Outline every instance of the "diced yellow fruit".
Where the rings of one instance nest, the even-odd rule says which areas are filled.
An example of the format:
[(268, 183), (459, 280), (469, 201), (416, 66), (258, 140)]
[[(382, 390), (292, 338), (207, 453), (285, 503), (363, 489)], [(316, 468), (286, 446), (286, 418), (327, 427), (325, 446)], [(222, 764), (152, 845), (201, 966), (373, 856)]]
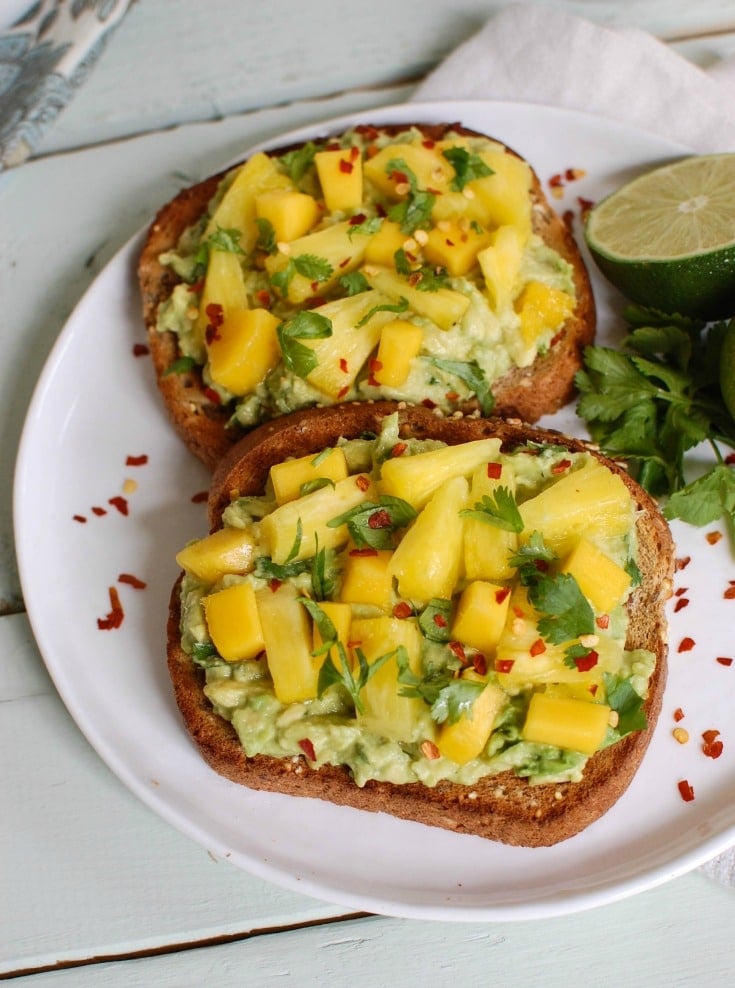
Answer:
[(447, 190), (455, 172), (448, 160), (441, 154), (436, 146), (428, 147), (422, 143), (408, 144), (393, 143), (387, 146), (365, 162), (364, 169), (365, 178), (378, 188), (382, 193), (395, 199), (404, 199), (408, 192), (408, 169), (414, 176), (419, 189), (440, 192)]
[(330, 528), (328, 522), (368, 499), (374, 499), (375, 493), (365, 475), (348, 477), (336, 483), (334, 488), (324, 487), (297, 499), (283, 504), (264, 517), (261, 523), (261, 536), (268, 553), (276, 564), (283, 564), (290, 556), (297, 537), (299, 522), (301, 526), (301, 542), (297, 552), (292, 558), (298, 560), (309, 558), (315, 555), (318, 540), (318, 548), (336, 548), (347, 543), (348, 532), (345, 524)]
[[(302, 340), (303, 345), (313, 350), (317, 357), (317, 366), (307, 374), (307, 381), (334, 400), (338, 400), (347, 394), (368, 358), (377, 346), (383, 326), (393, 319), (393, 313), (384, 309), (377, 311), (382, 305), (390, 304), (390, 299), (381, 293), (370, 290), (331, 301), (312, 310), (331, 321), (332, 334), (327, 338)], [(363, 321), (372, 312), (367, 321)]]
[(362, 270), (371, 287), (389, 296), (396, 303), (402, 298), (406, 300), (411, 310), (435, 323), (441, 329), (448, 330), (459, 322), (467, 309), (470, 301), (469, 296), (452, 289), (441, 287), (432, 291), (422, 291), (411, 285), (407, 279), (387, 268), (369, 265)]
[(306, 256), (317, 258), (328, 266), (331, 271), (321, 281), (297, 272), (289, 279), (287, 291), (288, 300), (294, 303), (301, 303), (309, 299), (321, 296), (336, 284), (339, 278), (357, 268), (362, 263), (366, 246), (371, 235), (359, 231), (358, 227), (346, 221), (336, 223), (291, 241), (287, 253), (280, 252), (266, 258), (265, 267), (270, 277), (286, 268), (290, 260)]
[(462, 558), (464, 520), (460, 514), (467, 502), (468, 484), (465, 478), (460, 476), (446, 481), (440, 486), (409, 528), (393, 554), (390, 566), (391, 572), (397, 579), (399, 595), (413, 601), (425, 602), (432, 598), (451, 598), (459, 577)]
[[(495, 720), (506, 703), (506, 695), (504, 691), (490, 682), (476, 698), (468, 712), (463, 712), (459, 719), (453, 723), (445, 722), (440, 728), (437, 739), (437, 746), (443, 756), (459, 764), (464, 764), (480, 755), (492, 731)], [(468, 670), (462, 677), (481, 681), (481, 677)]]
[(465, 588), (460, 597), (451, 630), (452, 638), (457, 640), (487, 655), (494, 653), (505, 624), (510, 600), (510, 590), (497, 585), (481, 581), (474, 581)]
[(276, 331), (280, 321), (265, 308), (231, 310), (226, 316), (224, 321), (207, 347), (210, 372), (213, 381), (235, 395), (243, 395), (253, 392), (279, 360), (281, 353)]
[(398, 223), (386, 219), (381, 224), (380, 228), (370, 239), (366, 247), (364, 257), (365, 263), (385, 266), (389, 268), (394, 265), (394, 254), (400, 249), (404, 248), (408, 236), (402, 231)]
[(376, 555), (357, 555), (348, 553), (343, 571), (340, 598), (343, 602), (358, 604), (372, 605), (384, 611), (390, 611), (392, 606), (392, 575), (390, 569), (390, 564), (393, 553), (389, 550), (376, 550)]
[(627, 572), (589, 540), (583, 537), (578, 542), (563, 565), (563, 571), (573, 576), (576, 580), (582, 592), (599, 614), (608, 614), (623, 601), (631, 585), (631, 577)]
[[(500, 582), (509, 580), (515, 575), (515, 570), (508, 561), (517, 548), (518, 538), (516, 533), (499, 528), (482, 521), (467, 517), (465, 521), (464, 548), (464, 572), (467, 579)], [(494, 463), (493, 468), (500, 471), (498, 476), (489, 476), (489, 464), (482, 464), (473, 471), (468, 505), (471, 509), (486, 496), (493, 496), (498, 487), (504, 487), (514, 494), (516, 489), (515, 474), (511, 465)]]
[(590, 533), (598, 533), (602, 539), (619, 537), (629, 531), (634, 519), (634, 507), (629, 493), (622, 479), (596, 460), (590, 457), (581, 467), (564, 473), (552, 484), (534, 497), (522, 503), (518, 508), (525, 526), (520, 541), (527, 540), (535, 530), (541, 532), (547, 545), (562, 557), (568, 554), (577, 540), (583, 535), (590, 537)]
[(373, 374), (379, 384), (391, 387), (398, 387), (404, 383), (409, 375), (414, 358), (418, 355), (423, 341), (423, 330), (415, 324), (404, 320), (391, 320), (382, 327), (377, 355), (378, 365)]
[(528, 345), (533, 344), (543, 332), (558, 330), (574, 312), (575, 304), (574, 298), (566, 292), (556, 289), (538, 281), (530, 281), (515, 301), (515, 308), (520, 318), (520, 329), (524, 342)]
[(262, 629), (269, 670), (271, 674), (277, 699), (284, 704), (301, 702), (316, 697), (319, 671), (324, 658), (311, 656), (313, 639), (311, 620), (305, 608), (298, 600), (298, 592), (292, 583), (284, 583), (274, 591), (268, 588), (256, 592), (256, 602)]
[(488, 438), (451, 446), (446, 446), (409, 456), (392, 458), (383, 462), (379, 487), (382, 493), (402, 498), (417, 509), (421, 509), (444, 481), (458, 476), (467, 477), (479, 466), (498, 459), (501, 441), (496, 438)]
[(249, 529), (232, 528), (226, 527), (186, 546), (176, 556), (177, 564), (182, 568), (206, 584), (212, 584), (225, 574), (246, 574), (253, 568), (256, 544), (256, 540)]
[(505, 151), (484, 151), (479, 154), (485, 163), (494, 173), (469, 182), (468, 187), (488, 210), (495, 226), (509, 224), (517, 227), (525, 239), (531, 231), (531, 196), (532, 172), (530, 166), (523, 160)]
[(271, 225), (277, 242), (289, 242), (307, 233), (316, 223), (320, 215), (319, 207), (314, 197), (298, 191), (286, 189), (276, 189), (259, 194), (255, 200), (256, 214), (259, 219), (267, 220)]
[[(394, 657), (384, 663), (370, 678), (360, 694), (364, 710), (356, 715), (361, 727), (380, 736), (399, 741), (420, 741), (432, 736), (435, 730), (426, 704), (419, 698), (401, 696), (402, 684), (398, 682), (398, 667)], [(361, 649), (370, 664), (383, 655), (393, 652), (400, 646), (406, 649), (410, 669), (416, 675), (422, 675), (421, 660), (422, 637), (415, 620), (411, 618), (403, 620), (383, 616), (353, 620), (350, 631), (350, 640)]]
[(232, 312), (248, 308), (248, 299), (243, 272), (238, 254), (232, 252), (212, 250), (209, 256), (206, 275), (199, 306), (199, 312), (195, 326), (196, 335), (204, 343), (207, 327), (212, 321), (211, 314), (207, 311), (209, 306), (213, 304), (221, 307), (221, 315), (226, 318)]
[(524, 249), (524, 240), (518, 228), (507, 224), (499, 227), (492, 236), (490, 244), (479, 252), (477, 257), (483, 276), (488, 297), (495, 312), (502, 312), (510, 306), (517, 291), (518, 280)]
[(363, 199), (363, 172), (361, 155), (357, 146), (352, 148), (336, 149), (317, 152), (314, 159), (317, 172), (327, 208), (330, 212), (355, 210), (361, 206)]
[(581, 752), (590, 755), (598, 750), (605, 737), (611, 708), (605, 705), (571, 698), (552, 697), (538, 692), (532, 695), (522, 733), (523, 740)]
[(277, 159), (260, 152), (252, 156), (245, 164), (241, 166), (211, 217), (205, 230), (205, 239), (219, 228), (239, 230), (241, 234), (240, 245), (247, 254), (252, 250), (258, 238), (258, 230), (255, 221), (256, 216), (255, 203), (256, 196), (266, 191), (279, 188), (292, 189), (293, 185), (287, 175), (280, 170)]
[(477, 261), (478, 252), (490, 243), (490, 232), (466, 220), (446, 220), (431, 228), (428, 233), (428, 239), (423, 248), (424, 256), (430, 263), (444, 267), (451, 276), (465, 276)]
[(238, 583), (203, 598), (203, 605), (209, 634), (220, 656), (228, 662), (237, 662), (254, 658), (265, 646), (257, 608), (254, 588), (248, 583)]
[(276, 502), (279, 506), (301, 496), (303, 485), (319, 479), (326, 479), (335, 482), (345, 479), (348, 475), (347, 464), (343, 450), (339, 447), (334, 447), (324, 454), (304, 456), (275, 464), (271, 467), (269, 476), (273, 487)]
[[(337, 640), (346, 647), (350, 639), (350, 629), (352, 618), (352, 609), (349, 604), (345, 603), (329, 601), (320, 601), (318, 605), (327, 617), (331, 620), (337, 634)], [(313, 651), (317, 651), (323, 643), (316, 621), (313, 626), (313, 636), (312, 641)], [(334, 656), (335, 662), (338, 657)]]

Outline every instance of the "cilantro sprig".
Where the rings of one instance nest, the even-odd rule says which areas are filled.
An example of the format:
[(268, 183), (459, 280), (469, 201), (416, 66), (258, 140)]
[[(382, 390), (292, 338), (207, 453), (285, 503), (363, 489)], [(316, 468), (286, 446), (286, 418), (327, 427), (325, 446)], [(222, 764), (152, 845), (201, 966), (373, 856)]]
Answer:
[(471, 714), (472, 705), (487, 684), (481, 680), (466, 679), (456, 676), (451, 665), (434, 668), (421, 677), (412, 670), (409, 663), (408, 655), (404, 649), (404, 654), (397, 657), (399, 672), (397, 681), (403, 685), (399, 695), (411, 698), (421, 698), (430, 708), (432, 719), (438, 723), (454, 723), (465, 713)]
[(518, 534), (522, 532), (524, 524), (516, 503), (515, 497), (508, 487), (500, 486), (490, 495), (483, 495), (481, 501), (474, 504), (474, 508), (460, 510), (460, 515), (478, 520), (482, 522), (504, 530)]
[(445, 159), (451, 164), (455, 171), (455, 175), (450, 185), (452, 190), (461, 192), (467, 183), (476, 179), (494, 174), (494, 172), (483, 160), (479, 155), (470, 152), (464, 148), (457, 146), (445, 149), (442, 153)]
[(304, 378), (318, 365), (318, 358), (314, 350), (301, 343), (301, 339), (318, 339), (327, 338), (332, 335), (332, 325), (330, 320), (315, 311), (302, 310), (292, 318), (280, 324), (277, 329), (277, 336), (286, 368), (298, 376)]
[(417, 228), (428, 226), (436, 197), (435, 194), (420, 188), (417, 177), (404, 159), (400, 158), (390, 159), (385, 170), (390, 175), (396, 173), (404, 175), (409, 187), (409, 191), (405, 198), (390, 209), (388, 213), (388, 218), (399, 223), (403, 232), (407, 234), (413, 234)]
[(474, 392), (483, 414), (486, 416), (491, 414), (494, 407), (495, 401), (486, 377), (482, 369), (476, 361), (460, 361), (434, 357), (429, 360), (436, 367), (460, 379)]
[(416, 509), (403, 499), (387, 495), (380, 495), (378, 502), (366, 501), (328, 521), (328, 527), (333, 528), (346, 524), (349, 533), (358, 548), (393, 549), (393, 534), (396, 530), (406, 527), (417, 515)]

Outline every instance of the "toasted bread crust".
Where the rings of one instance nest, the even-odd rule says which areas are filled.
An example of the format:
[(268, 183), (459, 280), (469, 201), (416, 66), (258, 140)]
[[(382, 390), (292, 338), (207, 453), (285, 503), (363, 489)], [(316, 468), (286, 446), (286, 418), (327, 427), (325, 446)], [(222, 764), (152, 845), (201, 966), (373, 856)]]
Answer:
[(305, 758), (281, 759), (266, 756), (246, 757), (232, 726), (214, 713), (203, 692), (203, 674), (180, 648), (179, 583), (173, 588), (168, 624), (168, 667), (184, 722), (205, 760), (217, 773), (251, 788), (317, 798), (515, 845), (548, 846), (569, 838), (603, 815), (623, 794), (639, 766), (660, 711), (666, 676), (666, 630), (664, 605), (671, 591), (674, 549), (669, 530), (654, 502), (623, 469), (579, 441), (562, 437), (557, 433), (497, 419), (439, 417), (426, 409), (385, 403), (359, 403), (292, 414), (255, 429), (225, 456), (214, 475), (209, 504), (211, 527), (217, 528), (232, 491), (247, 494), (261, 493), (270, 466), (287, 455), (298, 456), (317, 451), (339, 439), (358, 436), (365, 431), (378, 431), (383, 417), (399, 409), (402, 435), (437, 438), (451, 444), (492, 436), (499, 437), (506, 448), (531, 440), (564, 444), (572, 451), (590, 451), (623, 479), (638, 507), (639, 565), (643, 578), (628, 604), (630, 623), (626, 647), (651, 649), (657, 660), (645, 706), (649, 729), (628, 736), (589, 759), (582, 782), (532, 786), (509, 772), (483, 779), (471, 787), (441, 781), (434, 789), (418, 783), (402, 785), (373, 781), (360, 788), (353, 782), (346, 768), (329, 766), (313, 769)]
[[(175, 247), (184, 231), (201, 216), (226, 173), (221, 172), (181, 192), (158, 212), (150, 228), (139, 259), (138, 272), (146, 330), (157, 381), (168, 414), (177, 432), (194, 454), (211, 469), (246, 430), (240, 427), (227, 427), (230, 412), (210, 400), (206, 395), (200, 371), (195, 369), (182, 374), (164, 374), (179, 354), (176, 335), (171, 332), (159, 333), (156, 324), (159, 305), (168, 297), (180, 279), (159, 261), (160, 254)], [(539, 357), (530, 368), (512, 370), (492, 386), (495, 403), (493, 414), (499, 417), (516, 416), (533, 423), (542, 415), (553, 413), (570, 400), (574, 392), (573, 378), (582, 363), (582, 351), (594, 338), (596, 318), (594, 300), (588, 274), (573, 236), (546, 199), (538, 177), (533, 173), (533, 229), (573, 267), (577, 302), (575, 312), (567, 321), (547, 353)], [(381, 132), (394, 136), (411, 126), (418, 127), (430, 140), (440, 140), (449, 131), (486, 137), (457, 123), (435, 124), (407, 124), (379, 126)], [(470, 403), (461, 409), (470, 412), (477, 404)], [(281, 148), (272, 153), (281, 154), (293, 148)]]

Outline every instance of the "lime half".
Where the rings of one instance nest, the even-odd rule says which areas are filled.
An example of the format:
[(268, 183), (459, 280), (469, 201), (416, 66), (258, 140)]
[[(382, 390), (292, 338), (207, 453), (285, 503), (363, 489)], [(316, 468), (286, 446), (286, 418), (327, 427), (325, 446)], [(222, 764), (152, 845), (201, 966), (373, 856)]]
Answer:
[(723, 318), (735, 314), (735, 154), (724, 153), (689, 157), (651, 171), (631, 181), (593, 207), (587, 215), (585, 237), (594, 260), (604, 275), (631, 301), (663, 311), (707, 319)]

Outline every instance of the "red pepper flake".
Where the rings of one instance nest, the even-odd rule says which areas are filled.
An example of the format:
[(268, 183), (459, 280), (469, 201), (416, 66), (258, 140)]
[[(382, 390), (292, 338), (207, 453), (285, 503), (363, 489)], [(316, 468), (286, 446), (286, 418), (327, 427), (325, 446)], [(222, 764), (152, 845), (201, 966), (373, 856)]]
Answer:
[(563, 187), (563, 178), (561, 174), (558, 173), (551, 176), (548, 183), (551, 188), (556, 188)]
[(564, 329), (561, 329), (554, 335), (550, 341), (549, 346), (553, 347), (559, 343), (565, 334)]
[(389, 528), (392, 526), (392, 522), (391, 517), (387, 509), (380, 509), (371, 513), (368, 517), (368, 527), (373, 530)]
[(580, 209), (581, 218), (584, 219), (594, 206), (594, 201), (587, 198), (581, 197), (577, 197), (577, 201)]
[(453, 641), (449, 643), (449, 648), (456, 657), (464, 664), (466, 664), (467, 660), (466, 654), (462, 643), (458, 641)]
[(337, 398), (341, 398), (345, 397), (348, 393), (350, 389), (350, 385), (344, 385), (337, 393)]
[(413, 610), (410, 604), (405, 601), (401, 601), (394, 606), (392, 612), (394, 617), (401, 620), (409, 618), (413, 614)]
[(206, 503), (208, 499), (208, 492), (205, 490), (194, 493), (191, 497), (191, 502), (195, 504)]
[(680, 597), (676, 602), (674, 608), (675, 614), (690, 604), (689, 598)]
[(379, 135), (378, 129), (374, 125), (360, 124), (355, 127), (355, 131), (363, 136), (368, 141), (375, 141)]
[(719, 738), (720, 733), (719, 730), (708, 730), (702, 733), (703, 742), (702, 749), (705, 756), (714, 759), (719, 758), (723, 750), (723, 743)]
[(724, 591), (723, 595), (724, 599), (735, 599), (735, 585), (731, 585)]
[(216, 405), (221, 404), (221, 400), (220, 396), (213, 388), (209, 387), (204, 387), (203, 392), (206, 398), (211, 402)]
[(99, 517), (101, 517), (107, 514), (107, 510), (100, 506), (93, 506), (91, 509), (92, 513)]
[(602, 630), (606, 630), (609, 626), (610, 622), (610, 616), (607, 614), (602, 614), (597, 617), (595, 622), (598, 627)]
[(118, 582), (128, 585), (135, 589), (140, 590), (144, 589), (148, 586), (146, 582), (129, 573), (121, 573), (118, 577)]
[(191, 284), (187, 289), (189, 293), (196, 294), (201, 293), (203, 290), (205, 282), (205, 278), (202, 278), (197, 281)]
[(593, 683), (588, 686), (589, 693), (594, 697), (597, 693), (599, 684), (595, 683)]
[(376, 373), (383, 369), (383, 362), (376, 358), (371, 358), (368, 365), (371, 373)]
[(340, 172), (347, 174), (351, 174), (354, 169), (354, 165), (351, 161), (341, 158), (339, 162), (339, 168)]
[(362, 640), (348, 640), (347, 647), (351, 649), (356, 649), (362, 645)]
[(688, 588), (684, 587), (680, 587), (682, 588), (678, 588), (674, 593), (674, 596), (678, 597), (688, 592)]
[(690, 564), (691, 560), (691, 556), (685, 556), (687, 557), (682, 557), (676, 560), (675, 565), (676, 571), (680, 571), (686, 568)]
[(344, 373), (349, 373), (348, 364), (346, 359), (343, 357), (339, 359), (339, 366), (340, 370)]
[(357, 548), (349, 550), (349, 555), (353, 557), (370, 557), (378, 555), (378, 550), (371, 547), (366, 547), (364, 548)]
[(218, 303), (209, 303), (204, 310), (210, 325), (215, 329), (219, 328), (224, 323), (224, 310), (222, 305)]
[(450, 391), (445, 394), (445, 397), (448, 401), (453, 402), (457, 401), (460, 397), (458, 393), (454, 391)]
[(433, 149), (435, 146), (435, 141), (427, 138), (422, 141), (422, 146), (429, 150)]
[(431, 410), (437, 407), (435, 402), (428, 398), (426, 398), (421, 401), (421, 405)]
[(571, 467), (571, 460), (567, 459), (564, 459), (552, 467), (552, 473), (557, 474), (563, 473)]
[(679, 707), (674, 712), (673, 717), (674, 721), (678, 723), (683, 719), (685, 715), (683, 709)]
[(732, 452), (726, 456), (724, 462), (728, 465), (735, 465), (735, 452)]
[(693, 638), (686, 636), (680, 642), (677, 650), (679, 653), (688, 652), (695, 646), (695, 642)]
[(496, 672), (501, 673), (510, 673), (514, 664), (514, 660), (510, 659), (495, 659), (495, 668)]
[(134, 357), (140, 357), (148, 355), (150, 351), (148, 346), (144, 344), (140, 343), (133, 344), (132, 352)]
[(144, 454), (139, 455), (128, 455), (126, 458), (126, 466), (142, 466), (148, 464), (148, 455)]
[(118, 591), (113, 585), (108, 590), (111, 610), (105, 617), (97, 620), (97, 625), (99, 630), (112, 630), (120, 627), (124, 617), (124, 612), (120, 602)]
[(393, 170), (390, 175), (389, 178), (397, 184), (403, 183), (408, 184), (408, 176), (404, 172), (397, 170)]
[(499, 589), (495, 593), (495, 598), (497, 603), (500, 604), (510, 595), (510, 587), (504, 587)]
[(717, 531), (713, 531), (706, 534), (705, 538), (707, 542), (711, 545), (716, 545), (723, 537), (721, 532)]
[(372, 387), (380, 387), (380, 383), (375, 377), (372, 373), (369, 373), (367, 381), (368, 385)]
[(368, 490), (370, 486), (370, 481), (368, 477), (364, 475), (360, 474), (356, 478), (355, 482), (359, 489), (364, 492)]
[(281, 580), (272, 577), (268, 584), (269, 588), (272, 593), (276, 593), (282, 584)]
[(487, 673), (487, 661), (485, 655), (478, 652), (472, 658), (473, 669), (478, 675), (483, 676)]
[(720, 656), (716, 658), (717, 663), (727, 667), (731, 666), (733, 663), (733, 657), (728, 657)]
[(349, 225), (360, 225), (365, 222), (367, 218), (364, 213), (359, 213), (352, 216), (348, 221)]
[(562, 220), (565, 225), (567, 229), (571, 231), (573, 227), (574, 217), (574, 213), (572, 209), (568, 209), (563, 212), (562, 216)]
[(269, 291), (265, 289), (257, 291), (255, 296), (257, 300), (261, 306), (267, 309), (272, 305), (272, 297)]
[(314, 746), (311, 740), (307, 738), (302, 738), (298, 743), (299, 747), (310, 761), (316, 761), (316, 755)]
[(76, 514), (72, 516), (73, 520), (79, 523), (83, 524), (87, 522), (87, 518), (85, 516), (78, 514)]
[(546, 651), (546, 645), (543, 639), (539, 638), (533, 642), (529, 649), (529, 652), (532, 657), (542, 654)]
[(599, 654), (594, 650), (590, 650), (587, 655), (578, 657), (575, 660), (575, 664), (579, 672), (585, 672), (589, 671), (597, 665), (599, 660)]
[(406, 442), (398, 442), (392, 447), (391, 452), (391, 457), (394, 458), (402, 456), (406, 451), (408, 447)]
[(432, 620), (434, 624), (438, 627), (443, 628), (447, 627), (447, 622), (444, 616), (440, 612), (436, 612), (433, 616)]
[(513, 606), (513, 613), (517, 618), (522, 619), (526, 616), (522, 608), (518, 606)]
[(129, 508), (127, 499), (119, 495), (108, 499), (108, 503), (119, 511), (122, 515), (127, 516), (129, 513)]
[(351, 260), (351, 256), (344, 258), (338, 265), (340, 269), (346, 267), (350, 264)]
[(502, 464), (498, 462), (489, 462), (487, 465), (487, 477), (490, 479), (500, 479), (502, 472)]
[(686, 802), (694, 801), (695, 795), (694, 790), (690, 783), (686, 780), (680, 780), (677, 785), (681, 798)]

